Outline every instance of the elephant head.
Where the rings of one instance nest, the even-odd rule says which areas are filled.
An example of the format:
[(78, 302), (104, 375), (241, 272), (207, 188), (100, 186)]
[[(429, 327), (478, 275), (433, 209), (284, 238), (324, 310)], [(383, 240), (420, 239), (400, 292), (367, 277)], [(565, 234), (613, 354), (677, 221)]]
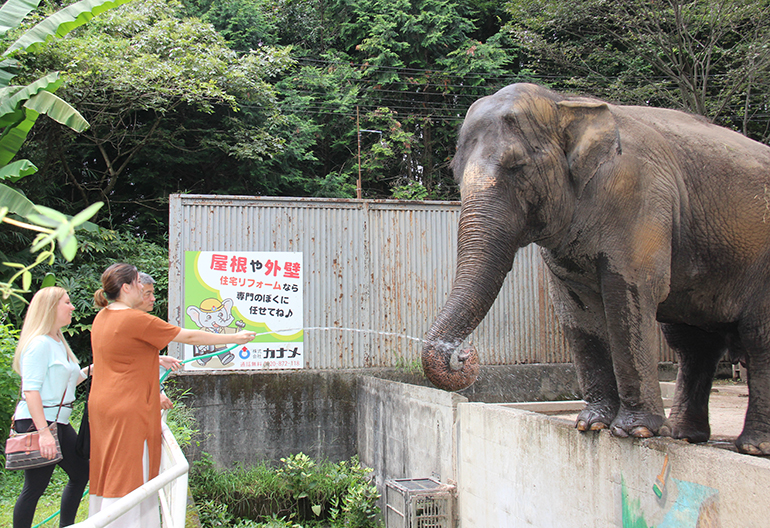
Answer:
[(478, 356), (475, 350), (458, 350), (459, 346), (484, 318), (497, 296), (519, 248), (534, 242), (546, 247), (559, 243), (559, 235), (571, 220), (573, 212), (583, 190), (597, 169), (595, 160), (620, 149), (617, 127), (605, 103), (587, 98), (566, 98), (536, 85), (516, 84), (475, 102), (468, 111), (459, 136), (457, 151), (451, 166), (461, 191), (462, 204), (458, 235), (458, 257), (455, 280), (447, 301), (426, 335), (422, 358), (424, 372), (432, 383), (445, 390), (461, 390), (474, 382), (478, 372)]

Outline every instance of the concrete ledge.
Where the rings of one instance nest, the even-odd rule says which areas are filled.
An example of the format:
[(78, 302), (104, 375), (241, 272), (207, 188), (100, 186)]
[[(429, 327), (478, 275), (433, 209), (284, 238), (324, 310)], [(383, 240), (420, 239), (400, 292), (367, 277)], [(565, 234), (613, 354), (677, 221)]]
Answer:
[[(663, 438), (642, 440), (614, 438), (607, 431), (580, 433), (563, 420), (502, 405), (459, 403), (457, 416), (458, 503), (459, 527), (508, 526), (591, 528), (598, 526), (704, 526), (741, 527), (768, 526), (770, 503), (765, 497), (765, 490), (770, 489), (770, 460), (738, 454), (730, 451)], [(668, 454), (668, 462), (660, 499), (652, 490)]]
[(505, 404), (500, 404), (506, 407), (545, 414), (558, 413), (568, 413), (581, 412), (587, 402), (580, 400), (569, 400), (567, 401), (539, 402), (525, 402)]

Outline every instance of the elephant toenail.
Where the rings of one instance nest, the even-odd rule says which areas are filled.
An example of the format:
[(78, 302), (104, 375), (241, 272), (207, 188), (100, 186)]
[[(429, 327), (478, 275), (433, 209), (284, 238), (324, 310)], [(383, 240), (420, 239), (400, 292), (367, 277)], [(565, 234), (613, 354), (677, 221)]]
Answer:
[(611, 430), (612, 435), (621, 438), (626, 438), (628, 437), (628, 433), (624, 430), (617, 426), (613, 426)]
[(760, 455), (763, 453), (756, 446), (749, 444), (745, 444), (738, 446), (738, 450), (743, 453), (745, 454), (754, 455)]
[(636, 438), (650, 438), (654, 436), (652, 432), (648, 428), (644, 426), (640, 426), (632, 429), (631, 435)]

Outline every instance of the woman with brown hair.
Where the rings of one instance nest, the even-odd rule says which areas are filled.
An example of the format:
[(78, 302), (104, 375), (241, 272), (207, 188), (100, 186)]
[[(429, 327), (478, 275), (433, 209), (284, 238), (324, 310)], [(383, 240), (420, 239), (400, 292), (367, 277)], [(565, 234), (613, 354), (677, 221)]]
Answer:
[[(89, 403), (91, 434), (90, 517), (158, 475), (161, 449), (161, 426), (158, 373), (160, 351), (172, 341), (195, 345), (244, 344), (253, 340), (256, 334), (252, 331), (241, 331), (235, 334), (215, 334), (198, 330), (183, 329), (137, 309), (143, 302), (143, 292), (136, 267), (122, 263), (111, 265), (102, 275), (102, 287), (94, 295), (95, 304), (102, 308), (93, 321), (91, 333), (94, 368)], [(113, 527), (136, 527), (149, 528), (160, 526), (158, 499), (154, 495), (109, 525)], [(177, 359), (164, 356), (164, 366), (178, 368), (180, 363)]]

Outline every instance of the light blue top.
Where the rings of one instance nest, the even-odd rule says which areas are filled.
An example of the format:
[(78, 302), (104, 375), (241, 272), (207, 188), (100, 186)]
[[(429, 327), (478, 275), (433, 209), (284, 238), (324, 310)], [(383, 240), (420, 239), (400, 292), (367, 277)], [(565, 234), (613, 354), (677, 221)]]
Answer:
[[(63, 343), (58, 341), (47, 335), (41, 335), (31, 340), (26, 347), (21, 357), (22, 391), (38, 391), (41, 397), (46, 420), (50, 422), (57, 421), (64, 424), (68, 423), (72, 411), (71, 407), (62, 407), (59, 413), (59, 407), (64, 391), (64, 404), (72, 403), (75, 399), (75, 389), (80, 373), (79, 365), (70, 359)], [(23, 399), (18, 404), (15, 414), (15, 419), (31, 419), (27, 403)]]

